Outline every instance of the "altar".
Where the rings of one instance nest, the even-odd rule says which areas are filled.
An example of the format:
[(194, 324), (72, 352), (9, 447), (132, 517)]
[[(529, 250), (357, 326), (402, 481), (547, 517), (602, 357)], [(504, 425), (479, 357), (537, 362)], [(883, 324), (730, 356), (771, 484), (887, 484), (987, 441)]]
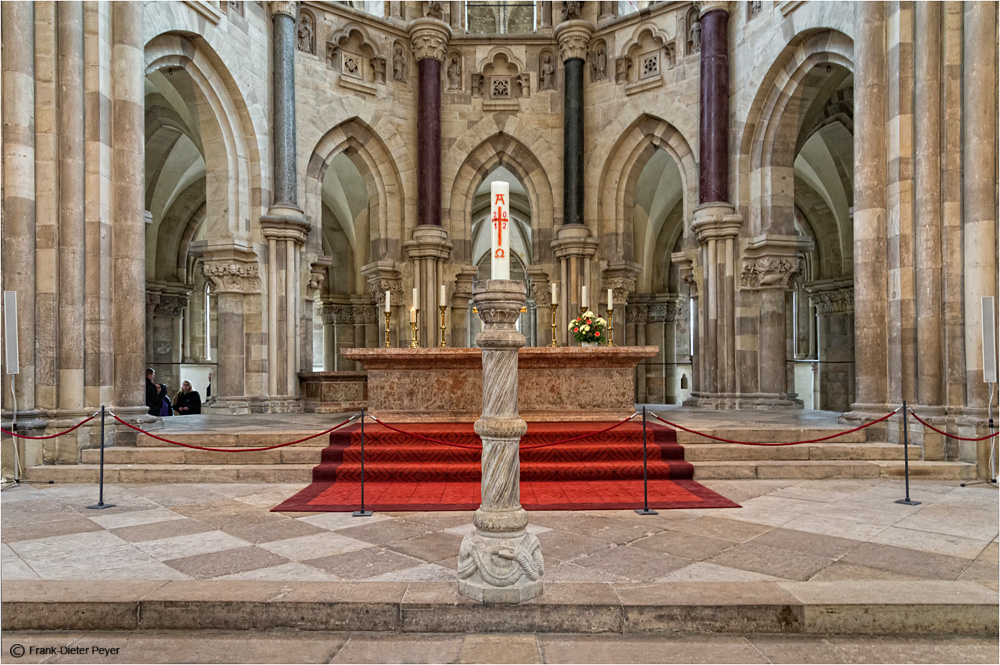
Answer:
[[(529, 422), (553, 421), (618, 421), (634, 412), (635, 370), (638, 362), (656, 355), (658, 347), (601, 347), (521, 347), (518, 356), (518, 400), (520, 417)], [(342, 355), (361, 364), (367, 372), (368, 409), (371, 414), (388, 422), (473, 422), (482, 414), (482, 351), (478, 348), (354, 348), (341, 350)]]

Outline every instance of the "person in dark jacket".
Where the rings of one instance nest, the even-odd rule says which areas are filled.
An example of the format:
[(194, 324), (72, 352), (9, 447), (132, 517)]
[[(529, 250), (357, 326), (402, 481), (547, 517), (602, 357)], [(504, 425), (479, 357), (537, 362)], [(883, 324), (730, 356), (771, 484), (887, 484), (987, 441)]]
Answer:
[(157, 384), (158, 390), (158, 396), (161, 402), (160, 409), (157, 415), (164, 416), (173, 416), (172, 405), (170, 400), (168, 387), (164, 384)]
[(173, 407), (174, 411), (179, 415), (192, 415), (201, 413), (201, 401), (199, 393), (193, 390), (189, 381), (183, 381), (181, 390), (175, 397)]
[(147, 368), (146, 373), (146, 398), (145, 402), (150, 415), (158, 416), (160, 413), (161, 401), (159, 397), (157, 384), (154, 383), (155, 374), (155, 370), (151, 368)]

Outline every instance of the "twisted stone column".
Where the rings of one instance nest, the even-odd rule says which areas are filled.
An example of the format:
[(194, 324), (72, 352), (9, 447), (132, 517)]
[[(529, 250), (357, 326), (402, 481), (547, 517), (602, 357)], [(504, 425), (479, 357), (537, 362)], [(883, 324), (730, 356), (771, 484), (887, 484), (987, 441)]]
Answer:
[(515, 327), (526, 294), (523, 282), (508, 280), (481, 280), (473, 284), (473, 301), (484, 324), (484, 330), (476, 339), (482, 351), (483, 381), (483, 409), (481, 418), (475, 422), (475, 430), (482, 440), (482, 503), (474, 515), (475, 532), (463, 539), (458, 558), (459, 593), (482, 602), (517, 603), (542, 595), (543, 562), (540, 545), (536, 536), (527, 532), (528, 517), (520, 504), (519, 473), (519, 443), (528, 426), (519, 416), (517, 396), (518, 374), (518, 349), (524, 345), (524, 338)]

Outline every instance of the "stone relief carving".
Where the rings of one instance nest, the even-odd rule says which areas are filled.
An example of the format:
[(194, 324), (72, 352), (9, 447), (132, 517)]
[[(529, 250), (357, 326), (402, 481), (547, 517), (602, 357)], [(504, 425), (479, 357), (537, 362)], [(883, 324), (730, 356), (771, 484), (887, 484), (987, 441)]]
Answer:
[(606, 292), (606, 289), (611, 288), (613, 292), (614, 299), (617, 304), (616, 307), (624, 304), (630, 293), (634, 292), (635, 288), (635, 279), (627, 277), (606, 277), (603, 281), (602, 292)]
[(747, 3), (748, 9), (748, 18), (751, 19), (755, 17), (761, 13), (762, 9), (762, 4), (761, 0), (751, 0)]
[(227, 11), (233, 13), (243, 16), (244, 14), (244, 2), (240, 0), (228, 0), (227, 5)]
[(539, 90), (555, 90), (555, 67), (553, 59), (553, 54), (549, 52), (544, 52), (540, 66), (539, 81)]
[(626, 56), (617, 58), (615, 62), (616, 66), (616, 72), (615, 77), (616, 83), (624, 83), (628, 82), (628, 77), (632, 66), (632, 62), (631, 58)]
[(513, 586), (524, 578), (533, 581), (540, 580), (544, 572), (544, 567), (540, 544), (536, 536), (528, 533), (512, 539), (486, 539), (475, 533), (464, 537), (458, 557), (458, 575), (461, 580), (473, 579), (477, 574), (482, 581), (491, 586), (503, 588)]
[(153, 315), (154, 312), (159, 303), (160, 294), (147, 291), (145, 295), (146, 297), (145, 303), (146, 313), (149, 315)]
[(607, 48), (604, 42), (602, 41), (596, 45), (591, 57), (592, 62), (591, 79), (593, 82), (607, 79)]
[(667, 60), (667, 69), (673, 69), (676, 65), (676, 45), (672, 43), (665, 46), (664, 48)]
[(204, 276), (209, 279), (218, 292), (239, 292), (248, 293), (259, 292), (261, 287), (258, 264), (254, 263), (244, 263), (231, 261), (204, 262), (202, 267)]
[(741, 274), (741, 287), (753, 289), (773, 287), (787, 288), (792, 279), (802, 272), (802, 258), (781, 257), (744, 258), (744, 268)]
[(378, 323), (378, 311), (376, 305), (356, 305), (328, 304), (323, 307), (324, 318), (324, 322), (333, 324), (344, 325), (353, 325), (374, 324)]
[(398, 303), (402, 303), (403, 291), (400, 278), (375, 278), (368, 281), (368, 287), (369, 295), (376, 301), (378, 308), (384, 308), (385, 292), (390, 290), (392, 302)]
[(511, 97), (511, 93), (510, 78), (506, 76), (495, 76), (491, 78), (490, 97), (507, 99)]
[(393, 51), (393, 80), (399, 82), (405, 83), (407, 79), (407, 60), (405, 50), (401, 43), (397, 42), (394, 46)]
[(383, 57), (373, 57), (370, 62), (373, 71), (373, 75), (376, 82), (384, 84), (386, 81), (386, 59)]
[(699, 52), (701, 47), (701, 26), (700, 19), (695, 15), (694, 19), (690, 24), (688, 32), (688, 53), (691, 54)]
[(426, 5), (426, 9), (425, 16), (428, 17), (443, 20), (444, 14), (442, 2), (434, 1), (429, 1)]
[(177, 318), (181, 317), (183, 310), (187, 305), (188, 299), (186, 296), (170, 294), (159, 294), (155, 305), (152, 312), (154, 316)]
[(626, 323), (643, 324), (649, 322), (649, 306), (645, 304), (628, 304), (626, 308)]
[(454, 53), (449, 56), (449, 63), (447, 68), (448, 90), (459, 91), (462, 89), (462, 66), (459, 54)]
[(315, 54), (315, 20), (311, 13), (303, 10), (299, 13), (297, 33), (297, 45), (299, 50), (311, 54)]
[(854, 292), (853, 288), (844, 288), (831, 291), (824, 291), (813, 293), (809, 296), (816, 307), (819, 314), (841, 313), (850, 313), (854, 311)]
[(645, 79), (660, 74), (660, 53), (657, 51), (642, 54), (639, 59), (639, 79)]
[(482, 95), (482, 90), (484, 83), (484, 75), (477, 73), (473, 73), (471, 77), (471, 86), (472, 96), (477, 97)]
[(582, 18), (580, 2), (576, 1), (564, 1), (562, 5), (561, 16), (561, 21), (574, 20), (578, 20)]

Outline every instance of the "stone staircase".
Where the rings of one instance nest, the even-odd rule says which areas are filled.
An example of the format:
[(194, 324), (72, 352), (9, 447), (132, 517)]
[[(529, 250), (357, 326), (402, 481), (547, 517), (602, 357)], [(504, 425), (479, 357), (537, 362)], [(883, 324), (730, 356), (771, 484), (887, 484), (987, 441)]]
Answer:
[[(865, 431), (840, 436), (836, 441), (788, 446), (753, 446), (721, 443), (679, 430), (677, 441), (685, 447), (685, 459), (693, 464), (695, 480), (724, 479), (854, 479), (904, 476), (904, 452), (902, 444), (865, 441)], [(105, 449), (105, 481), (123, 483), (215, 483), (268, 482), (309, 483), (313, 468), (320, 463), (322, 449), (328, 445), (328, 435), (286, 448), (251, 452), (210, 452), (170, 445), (141, 434), (135, 447), (112, 447)], [(279, 430), (253, 433), (202, 432), (167, 433), (162, 435), (179, 442), (234, 451), (277, 444), (315, 434), (317, 430), (307, 431)], [(29, 468), (26, 475), (31, 482), (90, 483), (98, 481), (100, 452), (97, 448), (83, 451), (78, 465), (46, 465)], [(774, 443), (820, 438), (833, 432), (829, 429), (804, 427), (772, 427), (752, 426), (745, 428), (698, 429), (722, 438)], [(910, 478), (964, 481), (976, 478), (976, 465), (962, 462), (922, 460), (922, 448), (910, 445)]]

